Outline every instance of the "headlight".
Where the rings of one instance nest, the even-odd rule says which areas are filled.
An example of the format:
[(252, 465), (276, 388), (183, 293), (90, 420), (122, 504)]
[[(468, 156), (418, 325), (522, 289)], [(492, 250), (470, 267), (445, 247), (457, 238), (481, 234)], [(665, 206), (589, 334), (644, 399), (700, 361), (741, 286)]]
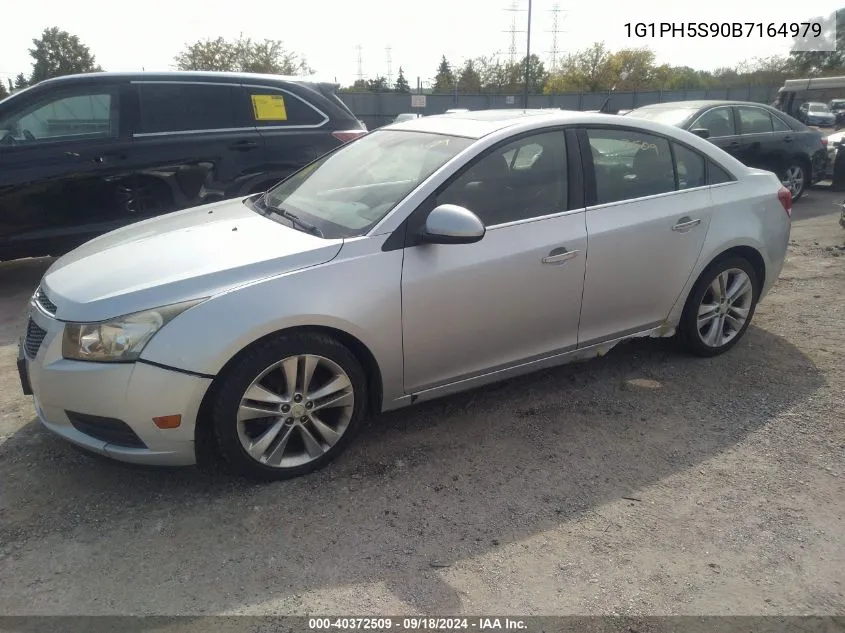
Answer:
[(65, 323), (62, 345), (62, 356), (67, 359), (103, 362), (127, 362), (136, 360), (156, 332), (175, 317), (204, 300), (199, 299), (166, 306), (119, 317), (113, 320), (95, 323)]

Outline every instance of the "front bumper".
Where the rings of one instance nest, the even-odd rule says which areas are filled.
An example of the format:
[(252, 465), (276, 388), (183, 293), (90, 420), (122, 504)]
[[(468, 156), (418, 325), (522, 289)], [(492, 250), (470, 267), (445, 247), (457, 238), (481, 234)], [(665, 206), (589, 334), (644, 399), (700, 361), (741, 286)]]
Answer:
[[(66, 360), (60, 355), (63, 324), (33, 309), (30, 317), (46, 334), (33, 359), (20, 352), (19, 358), (23, 357), (22, 386), (29, 381), (38, 418), (45, 427), (68, 441), (93, 452), (122, 461), (150, 465), (184, 466), (195, 464), (194, 433), (198, 410), (211, 379), (162, 368), (143, 363), (97, 363)], [(171, 429), (159, 429), (152, 418), (181, 414), (181, 426)]]

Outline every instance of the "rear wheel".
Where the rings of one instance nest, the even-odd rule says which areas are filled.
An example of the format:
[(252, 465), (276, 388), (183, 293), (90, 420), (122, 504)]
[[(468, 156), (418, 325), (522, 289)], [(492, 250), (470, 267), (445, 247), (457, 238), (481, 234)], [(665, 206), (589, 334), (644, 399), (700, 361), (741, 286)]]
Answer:
[(783, 172), (781, 178), (782, 184), (791, 192), (793, 201), (797, 200), (804, 194), (809, 182), (809, 171), (805, 166), (798, 162), (793, 162), (786, 167)]
[(222, 379), (215, 395), (212, 417), (221, 452), (239, 473), (255, 479), (276, 480), (299, 476), (323, 467), (341, 453), (349, 443), (366, 409), (366, 381), (360, 364), (348, 349), (333, 339), (324, 335), (295, 333), (276, 337), (260, 343), (241, 357)]
[(679, 328), (680, 337), (688, 350), (698, 356), (710, 357), (724, 353), (734, 346), (744, 334), (751, 321), (760, 292), (757, 275), (748, 261), (741, 258), (731, 258), (715, 262), (704, 271), (696, 283), (686, 303)]

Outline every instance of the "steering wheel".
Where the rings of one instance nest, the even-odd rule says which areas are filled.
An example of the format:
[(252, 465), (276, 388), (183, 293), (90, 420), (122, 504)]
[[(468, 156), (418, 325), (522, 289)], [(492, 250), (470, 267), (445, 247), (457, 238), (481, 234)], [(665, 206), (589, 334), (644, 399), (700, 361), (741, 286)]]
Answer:
[(28, 130), (23, 128), (22, 133), (23, 135), (27, 141), (35, 141), (37, 140), (35, 136)]

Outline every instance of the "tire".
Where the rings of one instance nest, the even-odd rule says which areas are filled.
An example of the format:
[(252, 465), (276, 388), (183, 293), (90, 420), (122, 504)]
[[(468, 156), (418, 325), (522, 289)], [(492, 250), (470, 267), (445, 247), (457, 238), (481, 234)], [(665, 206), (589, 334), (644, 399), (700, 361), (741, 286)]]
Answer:
[[(760, 292), (758, 277), (754, 269), (748, 261), (738, 256), (715, 261), (703, 272), (695, 284), (686, 302), (679, 326), (679, 338), (689, 352), (700, 357), (713, 357), (727, 352), (742, 338), (753, 317)], [(743, 273), (751, 288), (737, 294), (733, 301), (720, 302), (714, 292), (719, 287), (720, 277), (727, 282), (724, 285), (729, 293), (742, 278)], [(734, 327), (743, 310), (746, 317), (739, 328)], [(701, 312), (703, 306), (714, 306), (714, 312)], [(721, 320), (721, 330), (717, 331)], [(703, 325), (699, 326), (699, 317)]]
[[(303, 475), (324, 467), (342, 452), (352, 439), (367, 408), (367, 384), (361, 365), (349, 350), (331, 337), (314, 333), (293, 333), (280, 335), (261, 341), (244, 353), (220, 378), (220, 384), (215, 386), (211, 410), (211, 419), (221, 453), (239, 475), (262, 481), (282, 480)], [(311, 369), (311, 384), (304, 390), (301, 379)], [(290, 389), (288, 376), (296, 374), (296, 388)]]
[(810, 169), (804, 164), (797, 161), (793, 161), (781, 172), (780, 177), (782, 184), (789, 189), (792, 195), (792, 200), (796, 201), (802, 197), (809, 186), (811, 178)]

